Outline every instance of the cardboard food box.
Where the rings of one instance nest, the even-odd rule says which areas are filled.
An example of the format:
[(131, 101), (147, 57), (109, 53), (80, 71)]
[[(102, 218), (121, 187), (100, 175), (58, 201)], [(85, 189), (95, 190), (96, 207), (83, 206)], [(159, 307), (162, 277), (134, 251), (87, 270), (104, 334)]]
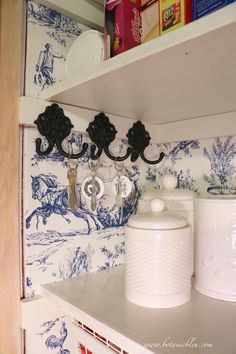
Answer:
[(105, 37), (108, 36), (110, 37), (110, 43), (111, 57), (134, 47), (141, 44), (141, 19), (140, 14), (141, 4), (141, 0), (106, 0), (105, 17)]
[(164, 34), (181, 27), (190, 22), (191, 22), (192, 18), (192, 1), (190, 0), (160, 0), (160, 35)]
[(193, 20), (197, 20), (198, 18), (202, 17), (227, 5), (235, 1), (236, 0), (213, 0), (209, 1), (203, 0), (192, 0), (192, 14)]
[(142, 0), (141, 3), (141, 16), (142, 26), (141, 43), (143, 43), (155, 38), (159, 36), (160, 34), (160, 23), (159, 4), (159, 0)]

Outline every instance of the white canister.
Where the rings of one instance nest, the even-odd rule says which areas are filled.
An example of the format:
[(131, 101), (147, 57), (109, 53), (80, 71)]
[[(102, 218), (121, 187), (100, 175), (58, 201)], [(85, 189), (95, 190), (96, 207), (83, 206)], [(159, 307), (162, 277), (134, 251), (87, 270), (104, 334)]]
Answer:
[(174, 307), (185, 303), (190, 300), (191, 292), (191, 267), (192, 259), (191, 230), (185, 218), (167, 211), (163, 211), (165, 206), (163, 199), (154, 199), (151, 204), (152, 211), (145, 213), (144, 212), (131, 217), (125, 229), (126, 235), (125, 290), (126, 298), (133, 303), (143, 306), (153, 308), (163, 308)]
[(165, 175), (162, 180), (163, 188), (158, 190), (150, 188), (143, 193), (138, 203), (138, 212), (151, 211), (151, 201), (155, 198), (161, 198), (165, 201), (166, 209), (186, 218), (188, 223), (191, 227), (192, 243), (192, 275), (194, 272), (194, 199), (195, 195), (192, 191), (185, 189), (181, 189), (177, 188), (177, 178), (173, 175)]
[(208, 296), (227, 301), (236, 301), (236, 198), (226, 198), (222, 197), (202, 198), (196, 199), (196, 259), (195, 257), (196, 269), (195, 288), (200, 292)]

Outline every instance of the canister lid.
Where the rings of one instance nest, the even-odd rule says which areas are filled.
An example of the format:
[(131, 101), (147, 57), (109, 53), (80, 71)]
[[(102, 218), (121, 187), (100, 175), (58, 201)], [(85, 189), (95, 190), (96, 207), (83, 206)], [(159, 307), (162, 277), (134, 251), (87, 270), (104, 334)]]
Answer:
[(189, 200), (194, 198), (194, 192), (191, 191), (186, 189), (178, 189), (176, 188), (177, 184), (177, 178), (173, 175), (165, 175), (162, 180), (164, 188), (165, 189), (160, 190), (159, 195), (162, 198), (168, 200)]
[(164, 200), (160, 198), (152, 199), (151, 206), (151, 212), (143, 212), (135, 215), (130, 218), (128, 222), (128, 226), (141, 229), (150, 230), (150, 229), (155, 230), (165, 230), (176, 229), (184, 227), (188, 225), (187, 220), (183, 217), (173, 213), (165, 210), (165, 204)]

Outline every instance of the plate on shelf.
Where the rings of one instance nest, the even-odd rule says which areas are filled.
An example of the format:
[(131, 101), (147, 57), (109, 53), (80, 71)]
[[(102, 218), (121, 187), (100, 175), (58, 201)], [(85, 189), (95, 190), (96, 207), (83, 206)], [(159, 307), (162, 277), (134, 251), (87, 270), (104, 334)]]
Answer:
[(65, 66), (65, 73), (67, 79), (72, 77), (78, 75), (88, 69), (92, 68), (105, 60), (104, 39), (103, 34), (95, 30), (88, 30), (80, 35), (74, 42), (71, 47), (68, 53)]

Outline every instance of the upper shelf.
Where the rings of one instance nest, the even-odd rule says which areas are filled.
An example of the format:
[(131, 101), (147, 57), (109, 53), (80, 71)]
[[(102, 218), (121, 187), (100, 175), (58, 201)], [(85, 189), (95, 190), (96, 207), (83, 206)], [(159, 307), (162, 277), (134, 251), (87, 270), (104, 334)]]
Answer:
[(96, 68), (82, 73), (73, 79), (67, 80), (50, 88), (41, 94), (40, 98), (79, 107), (87, 108), (114, 114), (133, 119), (138, 119), (154, 124), (158, 124), (232, 111), (236, 110), (236, 2), (218, 11), (186, 26), (119, 55), (100, 64)]

